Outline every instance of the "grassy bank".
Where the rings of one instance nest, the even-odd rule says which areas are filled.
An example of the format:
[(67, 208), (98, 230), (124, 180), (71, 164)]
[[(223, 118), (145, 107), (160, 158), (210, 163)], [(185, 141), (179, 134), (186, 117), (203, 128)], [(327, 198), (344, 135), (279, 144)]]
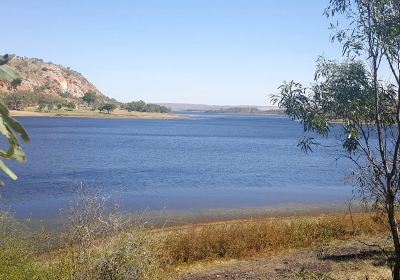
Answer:
[(33, 230), (24, 224), (19, 223), (6, 214), (1, 215), (0, 262), (0, 279), (168, 279), (176, 277), (176, 271), (200, 262), (205, 262), (271, 255), (288, 250), (308, 247), (319, 248), (335, 240), (345, 240), (366, 235), (376, 235), (386, 231), (386, 225), (374, 221), (372, 213), (355, 213), (351, 219), (350, 214), (342, 213), (303, 217), (271, 218), (213, 223), (193, 224), (177, 227), (150, 229), (132, 221), (127, 221), (114, 214), (106, 214), (98, 208), (94, 209), (90, 206), (90, 211), (76, 211), (69, 215), (70, 226), (56, 236), (44, 230)]
[(154, 231), (150, 231), (150, 236), (159, 244), (157, 253), (159, 258), (165, 263), (173, 266), (185, 264), (191, 264), (201, 261), (238, 258), (272, 254), (284, 250), (308, 247), (328, 243), (334, 240), (344, 240), (365, 234), (378, 234), (386, 231), (386, 225), (373, 221), (373, 213), (355, 213), (352, 217), (347, 213), (340, 213), (316, 216), (302, 217), (272, 218), (252, 220), (243, 220), (227, 222), (184, 226)]
[(138, 112), (130, 112), (123, 110), (116, 110), (110, 113), (110, 114), (103, 112), (87, 110), (80, 109), (71, 111), (65, 110), (61, 110), (49, 112), (40, 112), (33, 110), (29, 110), (19, 111), (11, 110), (10, 113), (13, 116), (19, 116), (42, 117), (70, 117), (93, 118), (97, 118), (120, 119), (181, 119), (186, 117), (178, 115), (167, 113), (160, 113)]

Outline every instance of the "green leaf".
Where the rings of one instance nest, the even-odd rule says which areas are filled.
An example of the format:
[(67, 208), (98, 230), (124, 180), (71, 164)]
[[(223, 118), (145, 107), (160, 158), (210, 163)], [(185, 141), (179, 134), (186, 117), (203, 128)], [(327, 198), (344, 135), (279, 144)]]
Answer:
[[(11, 160), (15, 160), (19, 162), (26, 162), (26, 156), (19, 143), (18, 137), (21, 137), (26, 144), (30, 142), (29, 136), (21, 124), (9, 115), (9, 112), (6, 106), (0, 102), (0, 133), (7, 139), (8, 143), (8, 147), (6, 151), (0, 149), (0, 158), (5, 159)], [(12, 179), (16, 181), (17, 177), (16, 174), (8, 168), (4, 162), (0, 159), (0, 169)], [(5, 184), (1, 181), (0, 181), (0, 186)]]
[(4, 173), (6, 173), (11, 179), (16, 180), (17, 178), (16, 174), (11, 171), (4, 163), (4, 162), (0, 160), (0, 169), (2, 169)]

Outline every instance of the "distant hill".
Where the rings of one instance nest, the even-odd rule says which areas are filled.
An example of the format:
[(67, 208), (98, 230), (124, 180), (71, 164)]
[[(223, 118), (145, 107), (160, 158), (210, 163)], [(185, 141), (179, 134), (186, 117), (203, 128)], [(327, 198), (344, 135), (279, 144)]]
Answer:
[(239, 114), (284, 114), (284, 111), (274, 106), (263, 106), (241, 105), (234, 106), (228, 105), (213, 105), (197, 104), (175, 103), (156, 103), (169, 108), (173, 111), (177, 112), (178, 111), (187, 111), (210, 112), (216, 113)]
[(207, 111), (205, 112), (214, 113), (237, 114), (271, 114), (284, 115), (285, 113), (284, 111), (278, 108), (267, 108), (269, 109), (262, 108), (262, 109), (255, 107), (230, 107), (232, 108), (220, 109)]
[[(93, 92), (98, 96), (98, 100), (102, 102), (111, 102), (123, 106), (125, 105), (104, 95), (80, 73), (67, 67), (50, 62), (46, 62), (41, 59), (35, 58), (30, 58), (13, 55), (0, 56), (0, 94), (16, 94), (19, 92), (26, 94), (34, 93), (41, 94), (58, 95), (64, 98), (78, 100), (87, 92)], [(280, 114), (284, 112), (272, 106), (262, 106), (240, 105), (241, 106), (195, 104), (173, 103), (155, 103), (171, 109), (171, 111), (192, 111), (221, 113), (240, 114), (263, 114), (267, 113)]]
[[(32, 92), (40, 92), (46, 94), (58, 94), (58, 95), (67, 93), (76, 98), (82, 97), (86, 92), (90, 91), (101, 97), (105, 98), (105, 96), (91, 83), (80, 73), (69, 68), (49, 62), (46, 62), (41, 59), (23, 57), (12, 55), (8, 55), (6, 64), (0, 65), (0, 93), (8, 93), (17, 91)], [(4, 61), (5, 57), (1, 57)]]
[(203, 111), (214, 110), (224, 108), (228, 108), (229, 106), (208, 105), (204, 104), (195, 104), (177, 103), (156, 103), (156, 104), (170, 108), (173, 111)]

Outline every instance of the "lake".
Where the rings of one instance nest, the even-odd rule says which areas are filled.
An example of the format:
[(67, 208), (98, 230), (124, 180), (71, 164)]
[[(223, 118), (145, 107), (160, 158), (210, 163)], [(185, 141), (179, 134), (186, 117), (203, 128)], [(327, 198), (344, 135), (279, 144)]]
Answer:
[[(0, 190), (2, 208), (10, 210), (20, 217), (48, 218), (58, 216), (58, 209), (66, 206), (71, 199), (73, 191), (82, 184), (88, 189), (97, 189), (117, 200), (125, 211), (152, 210), (174, 210), (197, 211), (204, 209), (259, 207), (290, 204), (319, 204), (340, 203), (351, 197), (351, 187), (343, 183), (344, 176), (351, 169), (351, 164), (345, 160), (337, 160), (333, 149), (319, 149), (307, 156), (296, 145), (303, 134), (301, 125), (283, 116), (268, 116), (193, 114), (191, 119), (169, 120), (156, 120), (23, 117), (18, 118), (30, 134), (32, 143), (24, 146), (29, 160), (24, 165), (8, 163), (20, 178), (16, 181), (5, 180), (6, 186)], [(334, 139), (327, 139), (325, 144), (335, 144)]]

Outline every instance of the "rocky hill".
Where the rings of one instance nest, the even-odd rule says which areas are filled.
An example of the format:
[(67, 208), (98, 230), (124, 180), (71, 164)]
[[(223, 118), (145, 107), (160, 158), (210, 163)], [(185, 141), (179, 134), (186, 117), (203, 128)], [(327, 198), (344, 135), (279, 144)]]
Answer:
[(83, 96), (86, 92), (93, 92), (100, 97), (106, 97), (80, 73), (69, 68), (39, 59), (22, 57), (11, 55), (0, 56), (2, 62), (0, 66), (0, 93), (9, 93), (17, 91), (30, 92), (38, 92), (46, 94), (68, 94), (72, 97), (79, 98)]

